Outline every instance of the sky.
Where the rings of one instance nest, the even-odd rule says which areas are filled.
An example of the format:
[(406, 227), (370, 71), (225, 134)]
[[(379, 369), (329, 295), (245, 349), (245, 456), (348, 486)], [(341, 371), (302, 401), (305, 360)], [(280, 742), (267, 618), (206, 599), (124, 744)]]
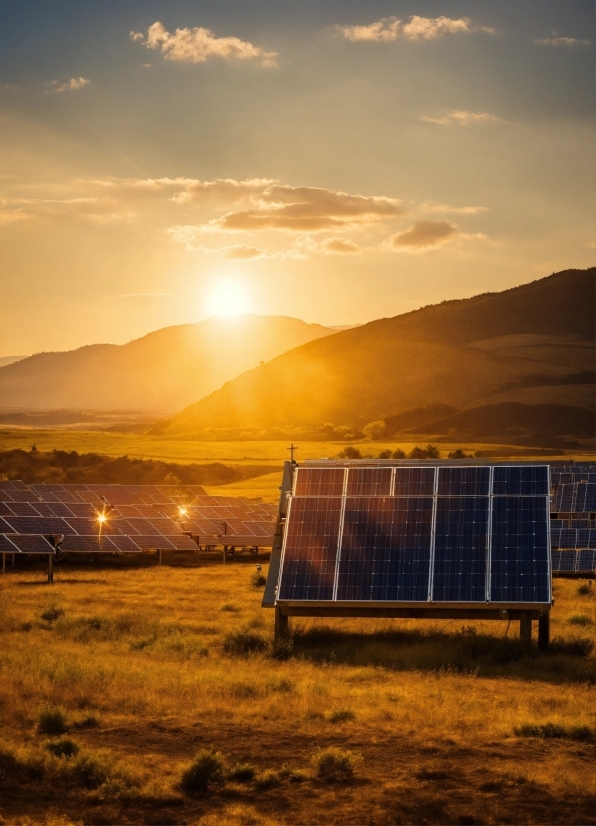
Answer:
[(354, 324), (407, 312), (431, 303), (505, 289), (568, 268), (593, 266), (595, 257), (594, 6), (587, 0), (419, 0), (408, 2), (329, 0), (0, 0), (0, 356), (69, 349), (97, 342), (123, 343), (160, 327), (199, 321), (211, 315), (244, 312), (286, 315), (328, 325)]

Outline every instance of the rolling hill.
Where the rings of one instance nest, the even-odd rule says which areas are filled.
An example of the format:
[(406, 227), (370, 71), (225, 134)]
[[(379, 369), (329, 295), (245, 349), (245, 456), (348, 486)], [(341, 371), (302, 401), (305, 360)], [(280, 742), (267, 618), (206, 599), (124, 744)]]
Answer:
[[(406, 416), (407, 425), (392, 428), (395, 434), (406, 428), (410, 432), (502, 435), (507, 428), (521, 439), (588, 436), (594, 408), (594, 309), (596, 269), (567, 270), (509, 290), (445, 302), (392, 318), (382, 319), (305, 344), (239, 376), (154, 429), (154, 433), (199, 435), (206, 430), (316, 431), (327, 423), (349, 425), (355, 432), (372, 421)], [(440, 405), (433, 412), (428, 405)]]
[(0, 368), (0, 409), (5, 411), (84, 410), (104, 411), (133, 410), (150, 412), (156, 415), (169, 415), (247, 370), (284, 352), (317, 338), (336, 333), (329, 328), (287, 317), (247, 315), (236, 319), (212, 318), (198, 323), (164, 328), (123, 345), (97, 344), (66, 352), (40, 353)]

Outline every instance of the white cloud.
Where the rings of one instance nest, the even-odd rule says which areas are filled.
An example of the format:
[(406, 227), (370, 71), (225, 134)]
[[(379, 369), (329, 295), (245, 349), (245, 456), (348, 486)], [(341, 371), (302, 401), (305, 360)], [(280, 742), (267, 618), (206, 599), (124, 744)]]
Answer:
[(577, 47), (583, 47), (591, 45), (591, 41), (588, 39), (582, 39), (560, 36), (553, 36), (555, 37), (540, 39), (535, 39), (534, 43), (538, 45), (544, 45), (548, 46), (572, 48)]
[(486, 112), (471, 112), (463, 110), (453, 110), (441, 117), (422, 116), (421, 120), (431, 123), (442, 125), (451, 125), (456, 124), (462, 126), (467, 126), (478, 123), (485, 123), (496, 122), (501, 119), (493, 114)]
[(480, 31), (486, 33), (495, 33), (493, 28), (473, 25), (470, 19), (466, 17), (454, 19), (443, 16), (435, 18), (428, 18), (415, 15), (410, 17), (410, 22), (404, 23), (396, 17), (388, 17), (369, 24), (350, 26), (336, 26), (336, 31), (351, 42), (366, 41), (382, 42), (393, 41), (402, 38), (409, 40), (433, 40), (448, 34), (471, 33)]
[(173, 33), (168, 32), (161, 22), (157, 21), (148, 28), (146, 36), (139, 32), (131, 32), (130, 36), (133, 41), (140, 41), (147, 49), (159, 49), (166, 59), (182, 62), (202, 63), (214, 57), (241, 60), (255, 60), (265, 67), (274, 66), (278, 52), (267, 52), (247, 41), (234, 37), (216, 37), (211, 30), (201, 27), (178, 29)]
[(79, 90), (92, 82), (88, 79), (80, 77), (78, 78), (71, 78), (68, 82), (61, 84), (57, 81), (53, 81), (52, 85), (56, 86), (52, 90), (53, 92), (60, 93), (67, 91)]
[(418, 210), (428, 213), (439, 213), (464, 214), (473, 215), (487, 212), (489, 208), (482, 206), (464, 206), (458, 207), (445, 204), (439, 204), (423, 203), (419, 205)]

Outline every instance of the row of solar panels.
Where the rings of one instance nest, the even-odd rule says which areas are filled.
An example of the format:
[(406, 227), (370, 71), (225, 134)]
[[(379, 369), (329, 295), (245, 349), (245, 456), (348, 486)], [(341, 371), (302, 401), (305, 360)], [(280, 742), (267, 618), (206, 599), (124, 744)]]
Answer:
[(551, 549), (596, 549), (596, 529), (579, 529), (557, 528), (552, 526), (553, 519), (551, 522)]
[(596, 550), (581, 550), (577, 551), (569, 550), (555, 550), (553, 549), (551, 553), (553, 573), (571, 573), (590, 574), (596, 571)]
[(288, 506), (277, 596), (279, 602), (300, 603), (401, 602), (550, 604), (549, 481), (548, 465), (535, 466), (345, 467), (299, 467), (294, 471), (293, 490)]
[(591, 512), (596, 512), (596, 483), (588, 482), (573, 482), (560, 484), (553, 488), (552, 505), (552, 510), (555, 512), (584, 513)]

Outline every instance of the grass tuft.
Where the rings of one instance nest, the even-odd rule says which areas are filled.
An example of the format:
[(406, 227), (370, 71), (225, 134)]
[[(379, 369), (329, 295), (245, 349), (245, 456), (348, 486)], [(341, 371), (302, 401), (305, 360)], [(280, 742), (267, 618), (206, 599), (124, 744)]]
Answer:
[(55, 621), (64, 615), (64, 610), (56, 606), (51, 606), (44, 610), (41, 615), (41, 619), (46, 622), (51, 623)]
[(255, 571), (251, 577), (251, 583), (253, 587), (257, 588), (261, 588), (265, 587), (267, 580), (266, 576), (260, 571)]
[(210, 750), (201, 750), (197, 755), (194, 760), (184, 771), (181, 778), (181, 788), (187, 793), (191, 794), (200, 793), (204, 793), (214, 786), (222, 785), (224, 781), (225, 762), (223, 756), (218, 752)]
[(577, 588), (577, 594), (581, 596), (587, 596), (592, 594), (593, 590), (592, 581), (588, 581), (580, 584)]
[(340, 723), (352, 721), (356, 720), (356, 716), (355, 712), (350, 709), (346, 708), (339, 708), (329, 712), (326, 716), (328, 721), (332, 723)]
[(37, 729), (39, 733), (49, 735), (59, 735), (65, 733), (67, 729), (67, 720), (65, 711), (61, 708), (53, 706), (46, 706), (41, 708), (38, 714), (37, 725)]
[(320, 751), (314, 755), (312, 761), (314, 765), (317, 777), (324, 782), (328, 783), (341, 782), (348, 782), (352, 780), (354, 776), (357, 759), (352, 752), (335, 747), (330, 747)]
[(258, 788), (265, 789), (279, 785), (280, 781), (279, 775), (276, 771), (269, 769), (257, 775), (255, 779), (255, 784)]
[(249, 655), (266, 651), (269, 647), (268, 643), (263, 636), (247, 628), (244, 628), (237, 631), (228, 633), (224, 639), (223, 648), (226, 653), (238, 655)]
[(579, 637), (574, 637), (569, 639), (565, 639), (557, 637), (550, 642), (549, 649), (549, 654), (562, 654), (575, 657), (587, 657), (592, 651), (594, 647), (594, 642), (590, 639)]
[(566, 726), (548, 722), (544, 724), (537, 724), (525, 723), (515, 729), (515, 735), (522, 737), (534, 737), (546, 739), (569, 739), (582, 742), (591, 742), (594, 738), (594, 733), (589, 726)]
[(568, 617), (568, 622), (571, 624), (580, 626), (585, 627), (593, 624), (591, 617), (585, 614), (576, 614)]
[(49, 751), (56, 756), (70, 758), (79, 753), (79, 747), (76, 742), (69, 738), (62, 738), (59, 740), (48, 742), (45, 747)]
[(251, 783), (254, 779), (256, 775), (256, 769), (252, 764), (246, 763), (238, 763), (228, 772), (228, 779), (238, 783)]

